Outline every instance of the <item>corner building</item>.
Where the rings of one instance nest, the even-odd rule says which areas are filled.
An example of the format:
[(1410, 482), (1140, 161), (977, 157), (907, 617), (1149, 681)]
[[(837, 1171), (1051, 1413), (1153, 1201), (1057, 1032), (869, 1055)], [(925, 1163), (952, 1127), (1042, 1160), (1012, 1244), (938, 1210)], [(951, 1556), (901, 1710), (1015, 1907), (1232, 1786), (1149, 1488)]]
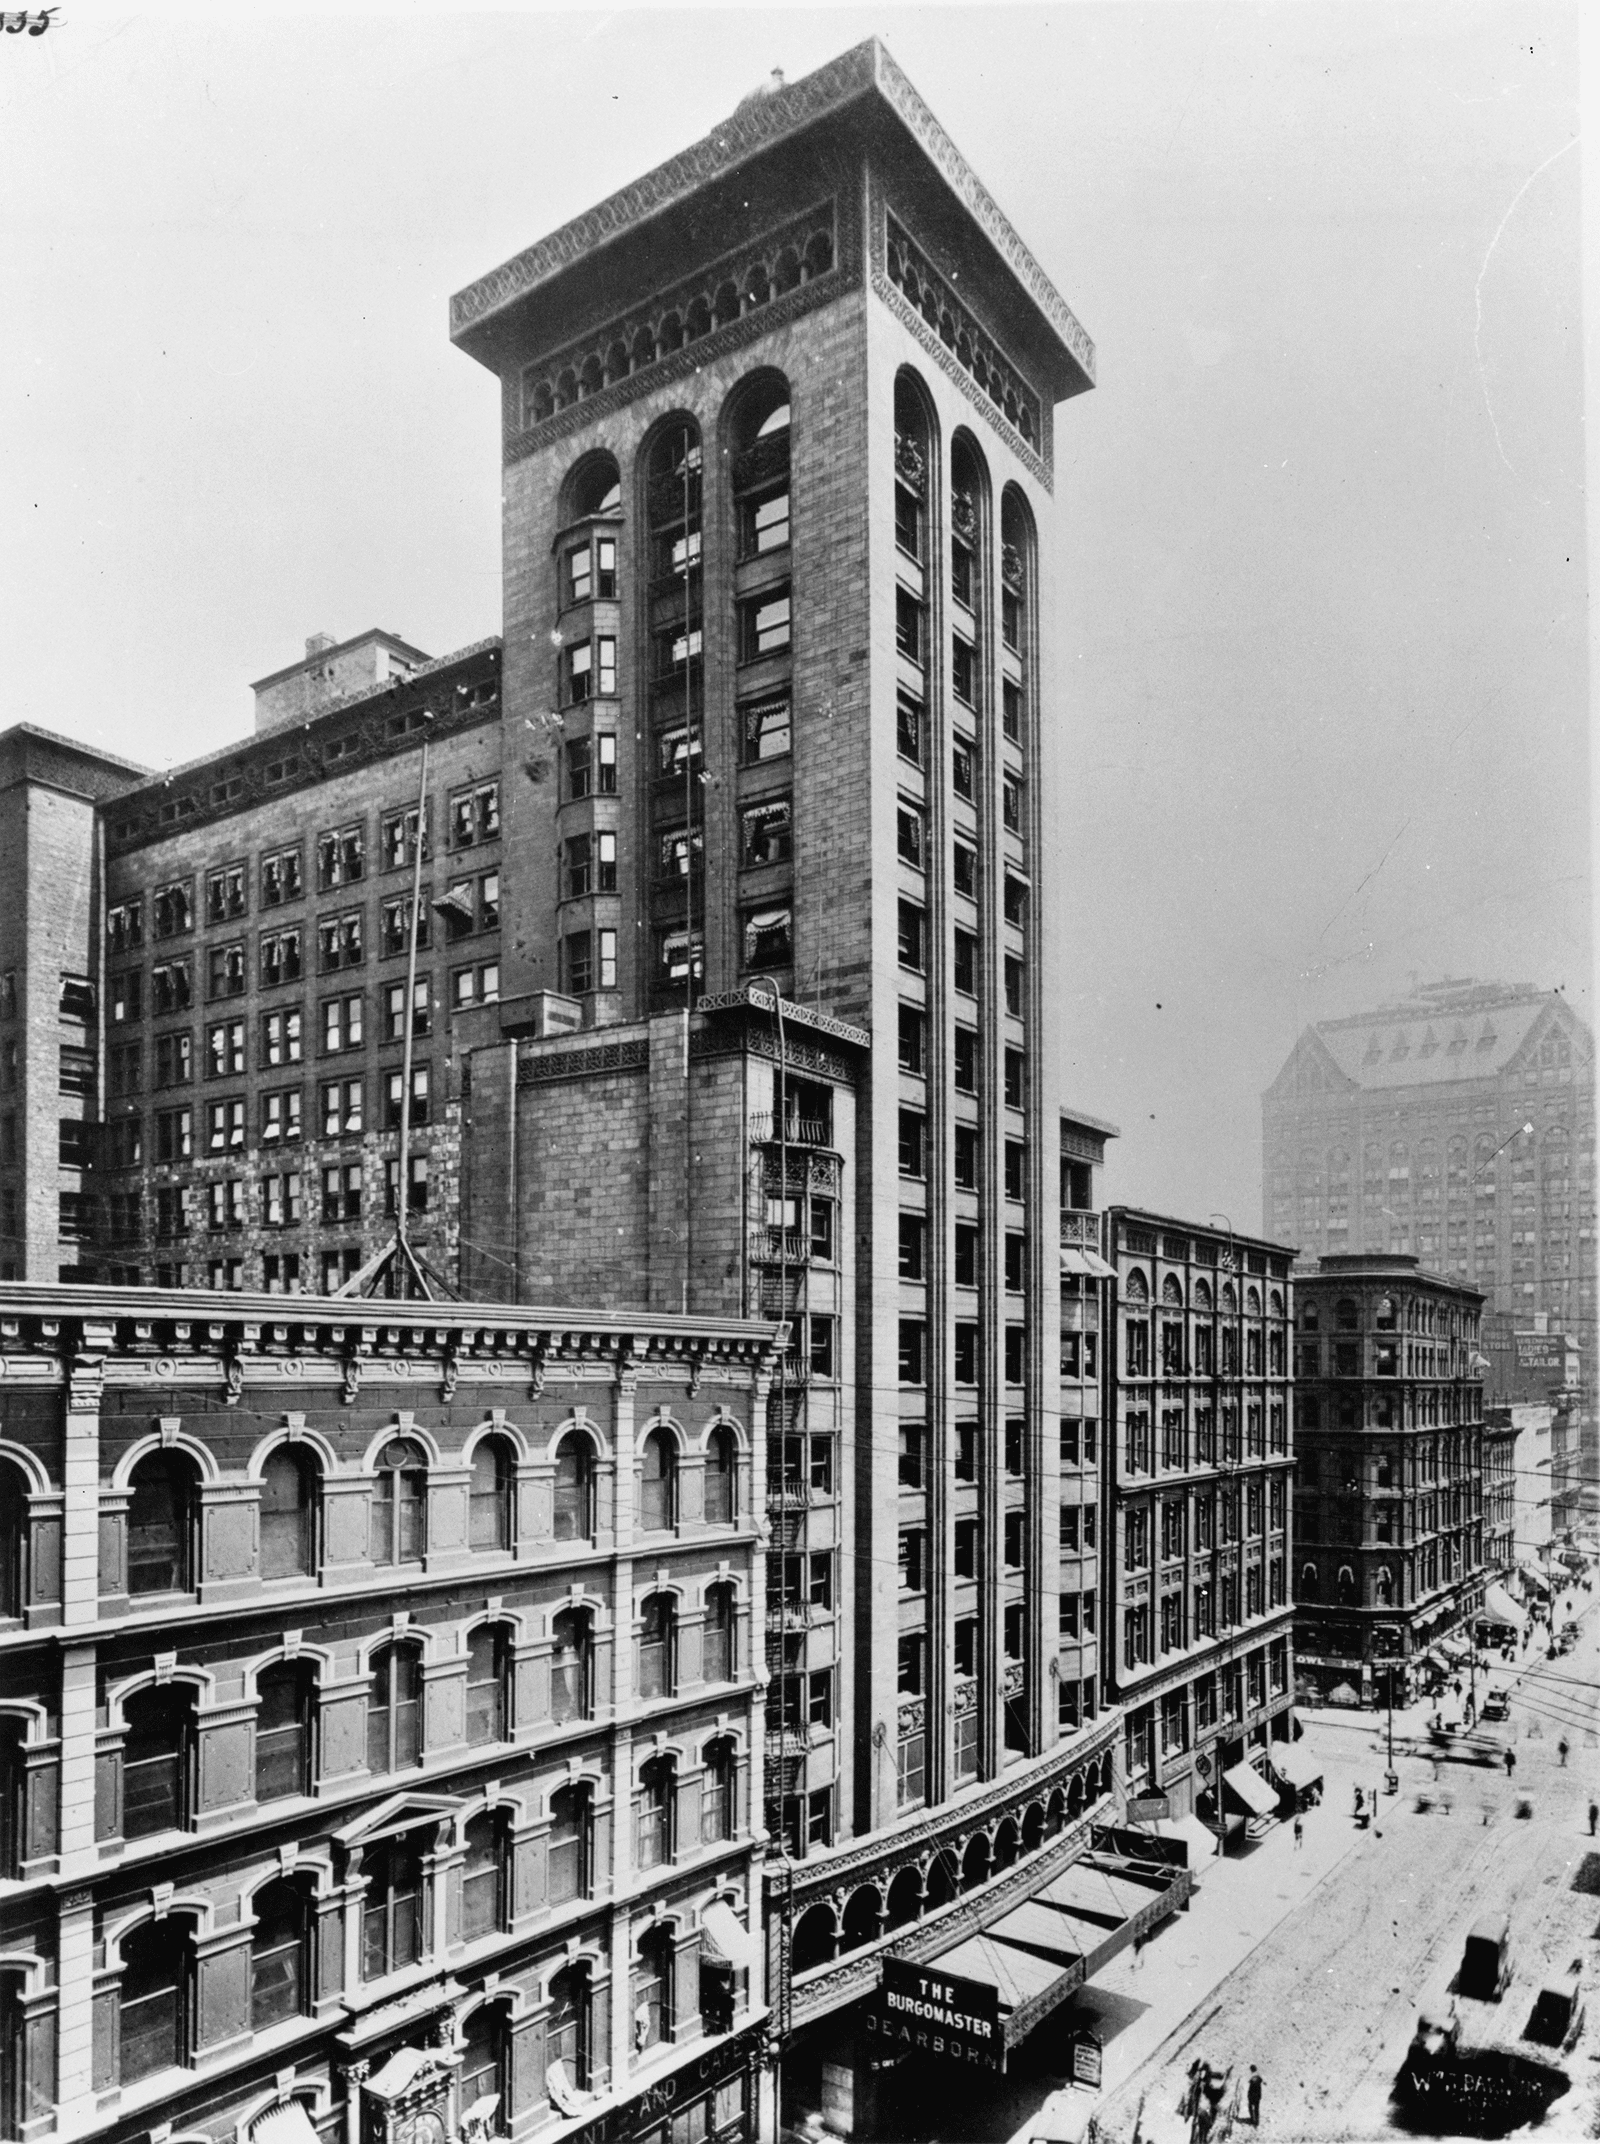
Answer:
[(20, 1283), (0, 1289), (0, 1353), (7, 1393), (0, 1448), (0, 2114), (7, 2140), (237, 2140), (237, 2144), (400, 2144), (401, 2137), (521, 2138), (574, 2129), (661, 2144), (664, 2103), (703, 2144), (754, 2139), (762, 2033), (760, 1753), (762, 1410), (775, 1337), (771, 1326), (428, 1304), (422, 1325), (381, 1304)]
[(1247, 1776), (1293, 1736), (1290, 1567), (1292, 1250), (1151, 1213), (1114, 1207), (1104, 1217), (1110, 1328), (1105, 1364), (1105, 1682), (1122, 1711), (1129, 1791), (1164, 1793), (1175, 1816), (1197, 1813), (1211, 1825), (1249, 1819), (1274, 1805), (1276, 1792)]
[(885, 50), (870, 42), (800, 82), (754, 96), (708, 138), (456, 296), (453, 338), (500, 379), (503, 416), (506, 880), (502, 1003), (458, 1026), (464, 1072), (462, 1266), (471, 1291), (784, 1315), (793, 1335), (769, 1407), (768, 1822), (782, 1856), (767, 1886), (786, 2091), (854, 2135), (876, 2126), (864, 2015), (886, 1952), (931, 1960), (1066, 1868), (1111, 1806), (1113, 1721), (1096, 1704), (1097, 1656), (1078, 1634), (1060, 1663), (1058, 1084), (1042, 984), (1067, 953), (1041, 739), (1062, 718), (1052, 628), (1055, 407), (1091, 385), (1090, 341)]
[(1483, 1369), (1479, 1346), (1483, 1295), (1422, 1267), (1412, 1254), (1329, 1255), (1297, 1273), (1296, 1653), (1301, 1686), (1308, 1703), (1374, 1704), (1408, 1702), (1426, 1676), (1425, 1655), (1439, 1668), (1463, 1656), (1486, 1592)]

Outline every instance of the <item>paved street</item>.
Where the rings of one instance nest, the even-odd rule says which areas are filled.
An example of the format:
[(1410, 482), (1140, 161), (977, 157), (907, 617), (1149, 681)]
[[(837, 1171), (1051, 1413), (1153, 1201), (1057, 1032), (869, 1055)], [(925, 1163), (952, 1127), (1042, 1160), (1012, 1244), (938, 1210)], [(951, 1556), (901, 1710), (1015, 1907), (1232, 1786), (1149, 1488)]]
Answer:
[[(1382, 1721), (1318, 1718), (1308, 1732), (1327, 1769), (1328, 1797), (1311, 1817), (1302, 1854), (1282, 1828), (1230, 1867), (1207, 1876), (1192, 1912), (1168, 1925), (1141, 1963), (1121, 1958), (1085, 1998), (1108, 2038), (1100, 2130), (1109, 2139), (1179, 2140), (1187, 2129), (1174, 2113), (1191, 2060), (1261, 2068), (1265, 2081), (1261, 2132), (1285, 2138), (1358, 2140), (1397, 2134), (1387, 2100), (1421, 2007), (1440, 2001), (1470, 1922), (1494, 1908), (1511, 1914), (1520, 1995), (1542, 1966), (1593, 1962), (1596, 1898), (1571, 1886), (1589, 1851), (1586, 1802), (1600, 1786), (1600, 1649), (1592, 1606), (1576, 1652), (1521, 1673), (1509, 1731), (1517, 1756), (1516, 1776), (1448, 1762), (1437, 1769), (1450, 1812), (1418, 1810), (1418, 1793), (1433, 1789), (1435, 1766), (1415, 1754), (1397, 1757), (1401, 1786), (1371, 1834), (1354, 1829), (1351, 1784), (1382, 1774)], [(1590, 2028), (1571, 2068), (1576, 2091), (1553, 2110), (1542, 2134), (1585, 2135), (1594, 2111)], [(1522, 1793), (1534, 1803), (1532, 1821), (1518, 1821), (1512, 1809)], [(1158, 2046), (1146, 2047), (1153, 2017), (1167, 2029)], [(1571, 1751), (1563, 1768), (1557, 1746), (1564, 1735)]]

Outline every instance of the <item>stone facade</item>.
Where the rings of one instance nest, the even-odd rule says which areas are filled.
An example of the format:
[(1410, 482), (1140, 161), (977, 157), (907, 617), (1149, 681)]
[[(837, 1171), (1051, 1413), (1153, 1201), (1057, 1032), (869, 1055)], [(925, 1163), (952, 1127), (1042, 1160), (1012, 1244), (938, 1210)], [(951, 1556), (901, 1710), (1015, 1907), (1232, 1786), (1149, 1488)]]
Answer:
[[(8, 1811), (0, 1995), (3, 2084), (19, 2137), (249, 2136), (272, 2110), (298, 2104), (328, 2144), (371, 2135), (368, 2093), (406, 2050), (437, 2050), (451, 2134), (471, 2101), (495, 2094), (495, 2132), (520, 2138), (577, 2112), (597, 2118), (673, 2078), (680, 2099), (762, 2011), (760, 1960), (727, 1937), (759, 1928), (762, 1561), (756, 1550), (772, 1328), (711, 1319), (626, 1321), (595, 1312), (557, 1325), (514, 1311), (432, 1306), (422, 1326), (264, 1298), (79, 1288), (44, 1299), (19, 1286), (0, 1299), (6, 1413), (0, 1471), (8, 1596), (0, 1606), (0, 1753)], [(715, 2062), (727, 2134), (752, 2135), (751, 2047)]]

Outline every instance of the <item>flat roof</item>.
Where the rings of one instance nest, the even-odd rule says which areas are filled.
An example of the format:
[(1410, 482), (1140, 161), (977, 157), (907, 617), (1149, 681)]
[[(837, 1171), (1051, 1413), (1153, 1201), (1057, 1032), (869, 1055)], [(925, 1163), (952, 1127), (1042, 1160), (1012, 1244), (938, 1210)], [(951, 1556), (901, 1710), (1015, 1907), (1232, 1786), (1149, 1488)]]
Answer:
[(1095, 345), (1022, 239), (879, 39), (873, 36), (795, 82), (754, 92), (705, 137), (453, 294), (450, 303), (450, 337), (493, 370), (488, 329), (531, 296), (579, 268), (592, 272), (604, 249), (681, 206), (712, 182), (725, 179), (773, 148), (839, 118), (854, 105), (872, 103), (893, 118), (920, 150), (929, 172), (956, 202), (1011, 276), (1060, 354), (1057, 399), (1094, 383)]
[(294, 662), (251, 682), (251, 689), (258, 692), (317, 663), (361, 646), (379, 643), (425, 664), (434, 660), (424, 651), (386, 629), (374, 627), (343, 640), (332, 641), (303, 655)]
[(1122, 1205), (1114, 1205), (1106, 1209), (1111, 1217), (1165, 1231), (1169, 1230), (1222, 1242), (1229, 1242), (1294, 1260), (1298, 1249), (1270, 1239), (1259, 1238), (1228, 1226), (1218, 1228), (1209, 1221), (1204, 1223)]

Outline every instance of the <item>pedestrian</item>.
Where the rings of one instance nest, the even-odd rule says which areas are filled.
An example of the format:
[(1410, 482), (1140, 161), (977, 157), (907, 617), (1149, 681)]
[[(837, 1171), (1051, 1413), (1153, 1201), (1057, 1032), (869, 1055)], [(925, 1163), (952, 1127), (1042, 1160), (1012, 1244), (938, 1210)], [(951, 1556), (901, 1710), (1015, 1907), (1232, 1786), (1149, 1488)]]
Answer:
[(1362, 1813), (1364, 1803), (1363, 1788), (1357, 1783), (1354, 1787), (1354, 1808), (1353, 1813), (1358, 1816)]
[(1252, 2127), (1260, 2128), (1260, 2108), (1263, 2086), (1263, 2080), (1256, 2066), (1252, 2064), (1249, 2070), (1247, 2086), (1247, 2100), (1249, 2119)]
[(1139, 1969), (1143, 1964), (1143, 1953), (1146, 1940), (1146, 1933), (1142, 1932), (1135, 1936), (1133, 1945), (1134, 1959), (1134, 1966)]
[(1597, 1826), (1600, 1822), (1600, 1806), (1595, 1800), (1591, 1799), (1588, 1806), (1589, 1833), (1591, 1837), (1596, 1836)]
[(1504, 1761), (1506, 1773), (1509, 1780), (1515, 1772), (1516, 1758), (1514, 1749), (1507, 1747), (1504, 1754)]
[(1569, 1745), (1564, 1734), (1558, 1742), (1558, 1754), (1561, 1767), (1565, 1768), (1569, 1753)]

